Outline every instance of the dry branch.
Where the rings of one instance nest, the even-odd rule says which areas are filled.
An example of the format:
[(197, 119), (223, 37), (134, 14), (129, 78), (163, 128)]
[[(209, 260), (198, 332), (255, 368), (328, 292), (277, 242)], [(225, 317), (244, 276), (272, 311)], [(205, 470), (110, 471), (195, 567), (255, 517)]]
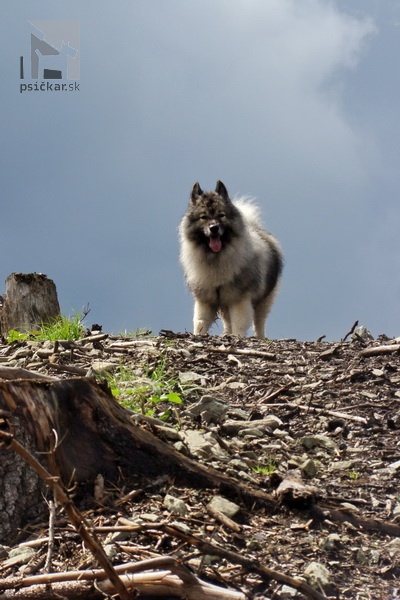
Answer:
[(218, 347), (212, 346), (207, 349), (212, 352), (224, 354), (242, 355), (244, 356), (265, 358), (271, 360), (275, 360), (277, 355), (267, 352), (258, 350), (244, 349), (233, 347)]
[(88, 525), (83, 517), (67, 494), (63, 486), (58, 478), (53, 476), (16, 440), (8, 432), (0, 431), (0, 439), (2, 439), (7, 449), (16, 451), (31, 467), (53, 492), (58, 503), (62, 505), (71, 522), (88, 548), (107, 574), (115, 590), (119, 595), (121, 600), (130, 600), (130, 596), (127, 590), (115, 571), (95, 534), (90, 534)]
[[(261, 565), (257, 562), (231, 551), (221, 547), (213, 543), (207, 542), (194, 535), (184, 533), (180, 529), (167, 524), (150, 524), (144, 525), (132, 526), (132, 530), (147, 529), (158, 529), (170, 535), (178, 538), (189, 544), (196, 546), (203, 554), (219, 556), (234, 564), (239, 564), (250, 570), (257, 572), (263, 576), (294, 588), (306, 596), (315, 600), (326, 600), (326, 596), (320, 593), (303, 581), (299, 580), (280, 572)], [(103, 528), (96, 528), (97, 531)], [(124, 519), (119, 519), (123, 523)], [(125, 532), (128, 528), (123, 529)]]
[(58, 379), (54, 377), (43, 374), (38, 372), (17, 367), (8, 367), (0, 366), (0, 379), (11, 380), (19, 379), (32, 380), (30, 379), (49, 381), (57, 381)]
[(360, 355), (365, 357), (369, 357), (378, 355), (387, 354), (391, 354), (400, 351), (400, 344), (392, 344), (390, 345), (385, 345), (377, 346), (365, 349), (360, 351)]
[[(119, 565), (114, 567), (115, 571), (128, 590), (150, 595), (153, 594), (158, 596), (169, 595), (177, 596), (190, 600), (245, 600), (245, 595), (241, 592), (219, 587), (200, 580), (175, 558), (166, 556), (153, 559)], [(95, 582), (98, 591), (111, 596), (114, 591), (105, 571), (101, 569), (91, 570), (54, 573), (21, 578), (17, 577), (0, 580), (0, 589), (5, 590), (0, 598), (10, 600), (15, 597), (24, 598), (30, 598), (34, 592), (39, 600), (46, 600), (46, 586), (51, 585), (53, 594), (61, 594), (68, 598), (74, 599), (79, 594), (86, 594), (85, 598), (95, 598), (101, 596), (92, 586), (87, 586), (88, 582)], [(18, 588), (26, 588), (21, 595), (12, 596)]]

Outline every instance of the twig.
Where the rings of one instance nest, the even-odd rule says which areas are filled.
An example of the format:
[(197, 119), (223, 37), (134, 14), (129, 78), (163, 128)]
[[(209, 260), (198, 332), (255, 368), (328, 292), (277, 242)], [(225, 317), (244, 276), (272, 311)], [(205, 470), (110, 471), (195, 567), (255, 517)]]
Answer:
[(263, 351), (248, 349), (242, 349), (231, 347), (220, 347), (210, 346), (207, 350), (211, 352), (226, 354), (235, 354), (247, 356), (264, 358), (272, 360), (276, 360), (276, 355), (274, 354)]
[(54, 531), (55, 515), (55, 504), (53, 500), (48, 501), (49, 511), (49, 536), (48, 547), (44, 569), (45, 572), (50, 573), (51, 571), (53, 552), (54, 554), (54, 537), (55, 529)]
[(113, 585), (121, 600), (131, 600), (130, 594), (121, 580), (115, 571), (95, 533), (89, 534), (88, 525), (83, 517), (67, 494), (59, 478), (51, 475), (30, 453), (27, 449), (14, 439), (12, 435), (6, 432), (0, 430), (0, 437), (5, 443), (6, 448), (13, 450), (19, 454), (32, 468), (53, 492), (54, 496), (58, 503), (62, 505), (71, 522), (95, 558), (104, 569)]
[(289, 382), (275, 391), (257, 401), (260, 403), (265, 404), (270, 402), (280, 395), (282, 393), (286, 391), (295, 384), (293, 383), (295, 382)]
[(343, 337), (341, 341), (344, 342), (349, 336), (353, 334), (355, 330), (358, 325), (359, 321), (357, 320), (356, 320), (349, 332)]
[(325, 415), (333, 416), (334, 417), (366, 424), (368, 423), (367, 419), (363, 417), (359, 416), (332, 410), (310, 406), (310, 405), (306, 406), (293, 403), (288, 403), (284, 405), (290, 408), (297, 408), (304, 411), (308, 412), (313, 411)]
[(207, 508), (207, 512), (214, 518), (227, 528), (230, 529), (236, 533), (240, 533), (241, 529), (240, 525), (234, 521), (230, 518), (219, 511), (214, 509), (212, 506), (208, 505)]

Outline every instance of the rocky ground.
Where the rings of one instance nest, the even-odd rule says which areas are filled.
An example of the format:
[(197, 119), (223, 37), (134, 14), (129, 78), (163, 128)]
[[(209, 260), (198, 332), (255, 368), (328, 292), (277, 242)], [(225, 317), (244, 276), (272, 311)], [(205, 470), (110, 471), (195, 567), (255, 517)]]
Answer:
[[(162, 477), (137, 490), (102, 490), (108, 500), (85, 508), (86, 518), (90, 520), (114, 564), (167, 556), (178, 558), (198, 576), (219, 586), (242, 592), (246, 597), (272, 600), (311, 597), (306, 590), (296, 591), (273, 573), (307, 581), (321, 598), (346, 598), (354, 600), (395, 600), (400, 598), (400, 435), (400, 341), (382, 337), (373, 341), (361, 331), (337, 343), (200, 337), (163, 332), (157, 337), (120, 338), (98, 332), (76, 342), (26, 342), (0, 345), (0, 377), (24, 376), (23, 369), (57, 377), (83, 376), (106, 377), (115, 396), (137, 415), (137, 422), (197, 461), (271, 494), (278, 501), (275, 509), (263, 502), (248, 504), (237, 498), (221, 505), (219, 490), (185, 488)], [(41, 573), (48, 551), (48, 525), (46, 517), (11, 547), (0, 546), (0, 575), (2, 581), (20, 574)], [(86, 569), (98, 566), (60, 510), (56, 516), (51, 571)], [(190, 534), (215, 546), (216, 550), (189, 543)], [(189, 537), (180, 540), (164, 524), (180, 528)], [(140, 527), (124, 530), (126, 523)], [(233, 552), (244, 560), (235, 563)], [(273, 570), (268, 578), (262, 567)]]

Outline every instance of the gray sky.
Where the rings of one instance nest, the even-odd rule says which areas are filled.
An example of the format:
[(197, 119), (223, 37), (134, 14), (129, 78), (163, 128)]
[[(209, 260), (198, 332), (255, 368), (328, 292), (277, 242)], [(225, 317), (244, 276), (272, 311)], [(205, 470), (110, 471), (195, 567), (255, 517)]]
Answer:
[[(55, 281), (63, 314), (69, 315), (89, 303), (91, 310), (86, 324), (97, 322), (113, 333), (142, 328), (190, 331), (192, 327), (192, 299), (186, 290), (178, 260), (177, 226), (186, 208), (191, 188), (197, 179), (204, 189), (212, 189), (219, 178), (232, 194), (250, 194), (261, 206), (265, 225), (277, 236), (284, 248), (286, 263), (281, 290), (267, 323), (267, 334), (274, 338), (291, 337), (311, 341), (324, 334), (330, 339), (342, 338), (357, 318), (375, 334), (400, 335), (400, 203), (398, 199), (400, 143), (400, 2), (393, 0), (190, 0), (124, 0), (111, 4), (102, 0), (55, 2), (51, 0), (3, 0), (1, 20), (1, 75), (0, 101), (2, 206), (0, 216), (0, 294), (7, 276), (13, 272), (43, 272)], [(30, 84), (31, 20), (71, 20), (80, 22), (80, 68), (79, 91), (20, 91), (21, 83)], [(24, 57), (24, 81), (20, 80), (20, 56)]]

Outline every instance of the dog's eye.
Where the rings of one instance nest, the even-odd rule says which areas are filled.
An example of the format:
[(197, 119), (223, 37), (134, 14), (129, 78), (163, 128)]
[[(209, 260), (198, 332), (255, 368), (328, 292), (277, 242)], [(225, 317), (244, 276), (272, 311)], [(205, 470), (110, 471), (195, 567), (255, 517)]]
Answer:
[(199, 219), (200, 218), (202, 220), (207, 220), (208, 216), (207, 218), (207, 215), (200, 215)]
[(223, 213), (219, 213), (218, 215), (218, 219), (219, 218), (221, 219), (225, 217), (225, 214)]

